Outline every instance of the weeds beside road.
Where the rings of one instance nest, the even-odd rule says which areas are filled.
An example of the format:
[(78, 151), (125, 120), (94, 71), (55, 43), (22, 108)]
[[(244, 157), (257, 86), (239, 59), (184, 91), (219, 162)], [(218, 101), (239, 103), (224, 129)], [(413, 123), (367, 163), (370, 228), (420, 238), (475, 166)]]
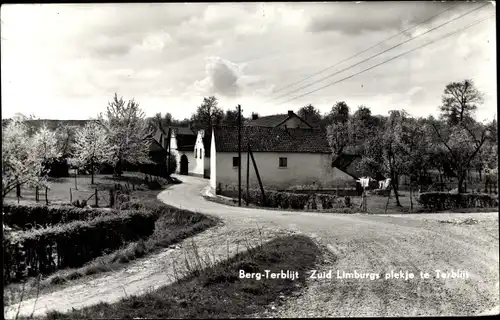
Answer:
[[(60, 312), (68, 311), (72, 307), (81, 308), (104, 301), (108, 303), (119, 302), (122, 297), (144, 293), (150, 288), (157, 289), (174, 281), (194, 241), (201, 255), (213, 255), (221, 259), (234, 255), (249, 242), (269, 241), (278, 236), (298, 232), (315, 239), (321, 247), (326, 247), (334, 259), (324, 259), (317, 269), (381, 273), (402, 270), (413, 272), (456, 269), (467, 270), (472, 277), (463, 281), (450, 281), (432, 278), (427, 280), (401, 281), (394, 280), (372, 281), (362, 281), (358, 279), (328, 280), (306, 279), (306, 290), (299, 296), (286, 299), (284, 305), (276, 305), (266, 311), (256, 310), (254, 316), (296, 317), (319, 316), (354, 316), (473, 315), (495, 307), (498, 303), (499, 262), (498, 249), (498, 213), (484, 213), (472, 215), (479, 223), (470, 225), (441, 224), (436, 219), (445, 220), (458, 215), (444, 214), (365, 215), (353, 214), (325, 214), (242, 208), (231, 207), (207, 201), (199, 194), (207, 185), (207, 180), (182, 176), (183, 184), (174, 186), (160, 193), (158, 198), (169, 205), (188, 210), (196, 211), (221, 218), (225, 224), (210, 229), (180, 243), (180, 249), (168, 249), (134, 262), (118, 272), (101, 275), (93, 279), (83, 278), (70, 287), (53, 293), (40, 296), (36, 314), (41, 315), (47, 311), (46, 305)], [(34, 299), (23, 304), (21, 314), (28, 315), (32, 312)]]

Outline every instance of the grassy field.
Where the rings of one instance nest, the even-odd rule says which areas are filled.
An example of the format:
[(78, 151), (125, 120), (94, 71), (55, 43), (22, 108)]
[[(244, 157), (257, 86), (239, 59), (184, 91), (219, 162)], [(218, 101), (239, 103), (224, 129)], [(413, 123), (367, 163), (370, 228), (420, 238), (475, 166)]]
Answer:
[[(306, 286), (305, 272), (315, 267), (321, 260), (322, 254), (320, 249), (314, 241), (307, 237), (298, 235), (281, 237), (247, 250), (226, 261), (216, 263), (200, 258), (195, 252), (196, 263), (190, 270), (190, 274), (177, 282), (141, 296), (130, 296), (114, 304), (103, 303), (64, 314), (56, 312), (49, 313), (45, 319), (120, 318), (226, 318), (243, 317), (265, 312), (272, 305), (278, 306), (288, 297), (293, 295)], [(264, 269), (278, 274), (282, 270), (298, 271), (299, 277), (295, 279), (251, 279), (238, 277), (240, 270), (264, 274)]]
[[(109, 194), (108, 190), (118, 183), (123, 185), (127, 184), (137, 186), (144, 184), (145, 174), (134, 172), (124, 172), (121, 177), (113, 177), (113, 175), (94, 175), (94, 184), (91, 184), (91, 175), (81, 175), (77, 176), (75, 189), (75, 180), (74, 176), (70, 177), (56, 178), (49, 178), (50, 186), (47, 192), (47, 196), (49, 204), (64, 203), (70, 203), (70, 201), (89, 199), (88, 204), (94, 207), (95, 203), (94, 193), (96, 188), (98, 191), (98, 203), (100, 208), (109, 205)], [(36, 189), (25, 186), (21, 187), (21, 195), (20, 204), (36, 203)], [(5, 202), (17, 203), (16, 192), (14, 188), (4, 199)], [(45, 203), (45, 190), (39, 189), (39, 203)]]

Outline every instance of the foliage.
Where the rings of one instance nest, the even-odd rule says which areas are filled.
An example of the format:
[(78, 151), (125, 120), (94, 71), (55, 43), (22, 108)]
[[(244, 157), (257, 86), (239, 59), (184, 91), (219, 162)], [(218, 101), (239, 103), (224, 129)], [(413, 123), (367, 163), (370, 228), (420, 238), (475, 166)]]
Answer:
[(340, 122), (334, 123), (327, 126), (326, 132), (328, 141), (331, 149), (334, 156), (338, 156), (342, 154), (347, 147), (352, 143), (353, 137), (352, 133), (354, 129), (351, 121), (344, 122), (346, 123)]
[(156, 113), (154, 117), (148, 118), (146, 119), (147, 123), (148, 130), (154, 132), (158, 126), (158, 124), (162, 124), (160, 125), (165, 129), (174, 124), (175, 121), (170, 113), (167, 112), (163, 117), (161, 113)]
[(447, 124), (435, 121), (430, 123), (428, 131), (435, 136), (436, 141), (435, 146), (445, 158), (450, 168), (458, 178), (458, 189), (460, 193), (464, 193), (463, 185), (469, 169), (475, 158), (485, 143), (492, 136), (489, 128), (479, 123), (472, 121), (464, 121), (455, 126), (451, 126)]
[(77, 128), (66, 124), (61, 124), (56, 130), (57, 151), (64, 157), (71, 155), (74, 151), (75, 136)]
[(439, 107), (442, 113), (442, 117), (447, 120), (449, 125), (455, 125), (463, 121), (468, 118), (472, 118), (473, 113), (477, 108), (477, 104), (482, 104), (484, 101), (483, 95), (475, 86), (473, 80), (467, 79), (460, 82), (453, 82), (447, 85), (446, 85), (442, 99), (442, 105)]
[(94, 218), (103, 214), (104, 213), (109, 214), (109, 212), (97, 209), (82, 209), (66, 205), (60, 206), (32, 205), (4, 204), (3, 209), (3, 216), (4, 222), (10, 226), (16, 226), (22, 228), (28, 229), (37, 225), (40, 226), (46, 226), (61, 223), (65, 223), (77, 220), (85, 220)]
[(308, 123), (312, 126), (315, 127), (321, 126), (322, 118), (320, 111), (310, 104), (307, 105), (299, 109), (297, 113), (298, 116), (302, 118)]
[(25, 123), (25, 118), (21, 117), (15, 117), (4, 127), (2, 127), (2, 195), (4, 196), (18, 185), (28, 184), (32, 186), (39, 185), (47, 185), (46, 177), (48, 172), (45, 168), (45, 165), (58, 156), (55, 146), (55, 136), (43, 128), (33, 136), (29, 136), (27, 127)]
[(107, 250), (115, 250), (127, 242), (134, 241), (148, 236), (153, 232), (156, 218), (148, 212), (128, 211), (118, 215), (100, 216), (93, 220), (87, 221), (74, 221), (66, 224), (11, 234), (3, 239), (4, 249), (4, 283), (41, 273), (46, 274), (58, 269), (70, 267), (78, 267), (94, 258), (100, 256)]
[[(233, 110), (227, 110), (224, 115), (224, 117), (222, 121), (222, 124), (228, 126), (237, 126), (238, 124), (238, 107), (234, 107), (236, 108)], [(243, 124), (246, 120), (242, 113), (241, 118), (241, 123)], [(240, 112), (243, 113), (243, 109)]]
[(361, 170), (371, 176), (375, 172), (379, 172), (391, 178), (393, 189), (395, 193), (397, 205), (400, 206), (397, 190), (399, 175), (407, 173), (411, 170), (409, 161), (412, 161), (411, 156), (419, 156), (416, 146), (418, 144), (417, 140), (422, 138), (417, 133), (417, 131), (405, 111), (394, 110), (389, 112), (389, 119), (372, 137), (368, 137), (363, 156), (358, 165)]
[(139, 108), (139, 104), (132, 99), (126, 103), (122, 98), (118, 98), (116, 93), (112, 101), (108, 103), (106, 115), (106, 119), (100, 114), (99, 123), (104, 126), (107, 132), (108, 140), (111, 146), (111, 151), (110, 158), (115, 164), (115, 169), (118, 174), (120, 170), (119, 166), (124, 162), (135, 163), (149, 163), (149, 143), (144, 138), (149, 134), (144, 112)]
[(204, 97), (201, 105), (197, 109), (196, 113), (192, 115), (191, 120), (194, 128), (199, 129), (203, 129), (209, 132), (212, 127), (219, 126), (224, 118), (224, 111), (218, 107), (218, 102), (216, 96), (212, 96), (208, 97)]
[(341, 102), (336, 102), (336, 103), (332, 108), (330, 113), (331, 119), (332, 122), (337, 123), (345, 123), (348, 121), (349, 117), (349, 110), (350, 112), (348, 105), (343, 101), (339, 101)]
[(74, 148), (75, 150), (74, 154), (75, 156), (71, 162), (79, 168), (90, 166), (92, 177), (92, 184), (94, 181), (94, 172), (98, 165), (102, 163), (111, 161), (110, 156), (112, 152), (111, 146), (108, 140), (107, 131), (100, 125), (95, 122), (89, 122), (82, 128), (76, 132), (76, 139)]
[(488, 194), (476, 193), (469, 193), (465, 194), (459, 193), (454, 194), (445, 192), (430, 192), (426, 193), (421, 193), (418, 201), (425, 209), (434, 211), (463, 208), (498, 208), (498, 196), (492, 196)]
[[(262, 195), (260, 189), (249, 189), (247, 197), (247, 189), (242, 189), (242, 200), (264, 207), (301, 210), (306, 209), (327, 209), (343, 207), (345, 206), (345, 202), (333, 194), (329, 194), (313, 193), (309, 194), (277, 191), (265, 190), (265, 203), (263, 203)], [(235, 192), (231, 186), (227, 186), (220, 194), (231, 197), (237, 196)]]

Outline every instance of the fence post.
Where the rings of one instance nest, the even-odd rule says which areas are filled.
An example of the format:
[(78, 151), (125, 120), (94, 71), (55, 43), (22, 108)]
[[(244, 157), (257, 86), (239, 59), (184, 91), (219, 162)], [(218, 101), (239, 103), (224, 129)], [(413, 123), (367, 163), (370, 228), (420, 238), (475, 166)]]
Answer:
[(75, 175), (74, 174), (75, 182), (75, 190), (79, 190), (77, 188), (77, 174), (78, 170), (77, 172), (78, 169), (75, 169), (75, 173), (74, 171)]
[(70, 194), (70, 204), (74, 203), (72, 201), (72, 188), (71, 187), (69, 188)]
[(113, 189), (109, 189), (110, 206), (112, 209), (113, 207), (115, 202), (114, 191)]
[(96, 187), (95, 190), (95, 206), (98, 207), (98, 191)]
[(45, 187), (45, 197), (46, 205), (50, 204), (49, 203), (48, 198), (48, 187)]

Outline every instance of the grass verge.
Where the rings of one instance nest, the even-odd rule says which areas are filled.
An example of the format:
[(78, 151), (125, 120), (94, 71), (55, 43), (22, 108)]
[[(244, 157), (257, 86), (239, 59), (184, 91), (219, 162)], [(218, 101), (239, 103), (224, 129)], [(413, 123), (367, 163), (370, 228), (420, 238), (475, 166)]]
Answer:
[[(301, 235), (294, 235), (285, 237), (276, 238), (269, 242), (259, 245), (217, 264), (209, 259), (202, 259), (196, 251), (194, 255), (194, 263), (186, 263), (188, 275), (178, 282), (141, 296), (130, 296), (114, 304), (103, 303), (67, 313), (51, 312), (47, 314), (46, 319), (123, 318), (230, 318), (247, 316), (264, 312), (272, 302), (279, 305), (283, 299), (302, 288), (306, 285), (305, 272), (315, 267), (322, 256), (320, 248), (312, 239)], [(240, 269), (250, 273), (263, 273), (267, 270), (278, 273), (284, 270), (297, 271), (300, 277), (294, 280), (288, 279), (248, 279), (239, 277)]]
[[(156, 220), (153, 234), (146, 239), (132, 242), (121, 248), (98, 257), (81, 267), (61, 270), (41, 279), (32, 277), (21, 283), (12, 283), (4, 288), (4, 305), (18, 303), (22, 298), (26, 299), (33, 298), (37, 294), (46, 294), (64, 286), (77, 279), (84, 277), (117, 270), (124, 267), (129, 262), (168, 247), (218, 224), (220, 220), (205, 216), (199, 213), (182, 210), (166, 205), (155, 197), (160, 191), (136, 191), (131, 196), (130, 206), (138, 210), (150, 210), (159, 211), (160, 217)], [(40, 290), (29, 290), (23, 293), (25, 288), (36, 288)]]

